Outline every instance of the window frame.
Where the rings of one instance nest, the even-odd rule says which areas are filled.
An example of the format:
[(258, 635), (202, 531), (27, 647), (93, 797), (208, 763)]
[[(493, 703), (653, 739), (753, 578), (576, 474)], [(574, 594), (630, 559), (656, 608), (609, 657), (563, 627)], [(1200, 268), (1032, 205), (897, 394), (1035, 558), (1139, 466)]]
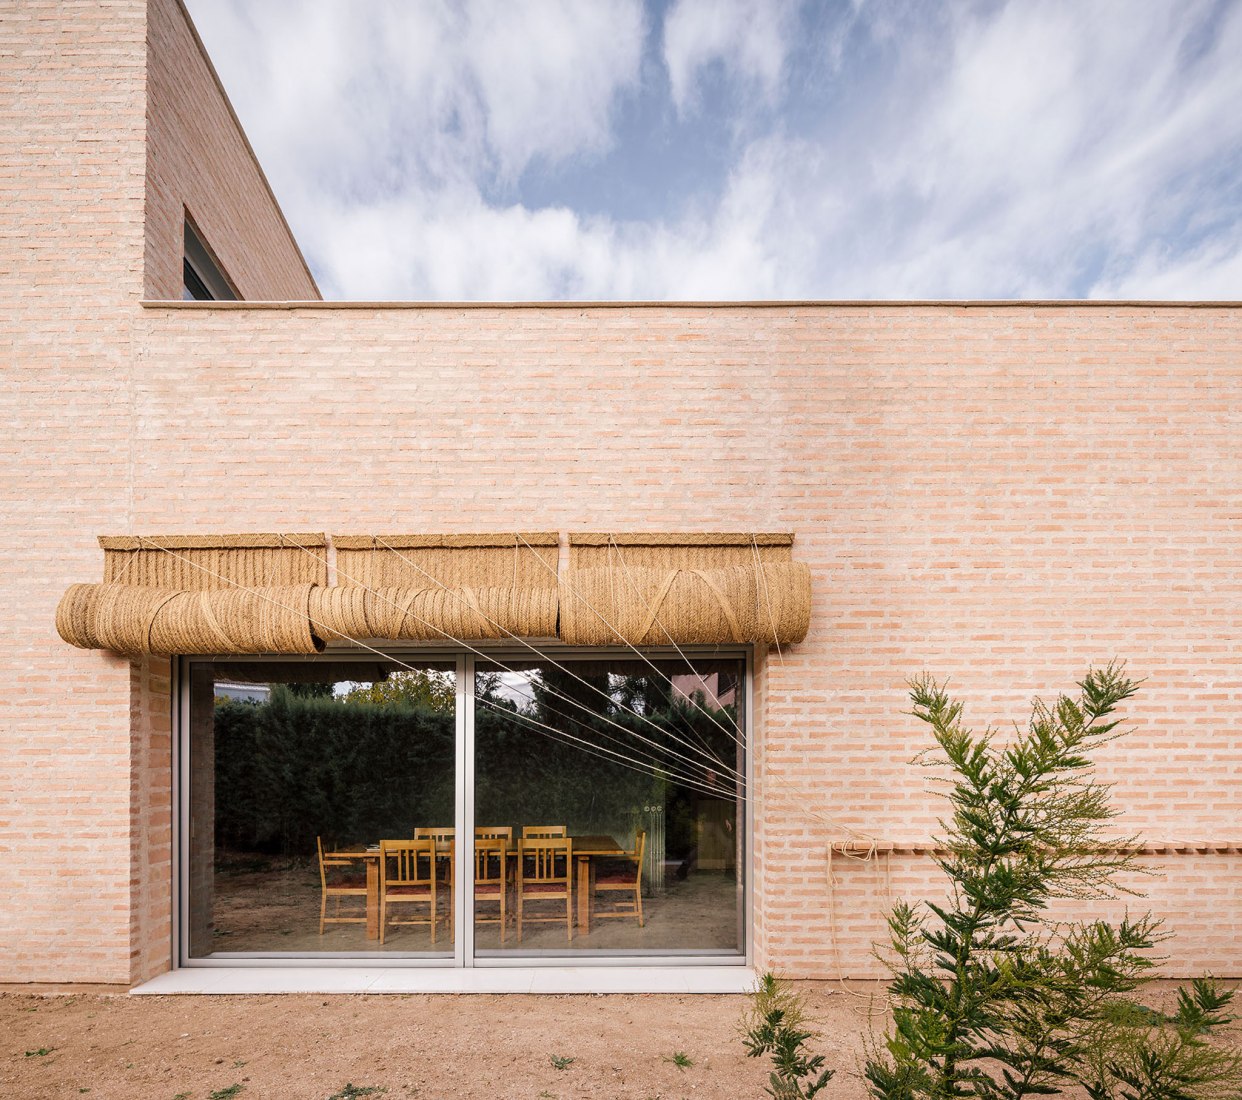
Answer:
[[(268, 953), (217, 953), (205, 958), (189, 957), (191, 788), (190, 717), (191, 665), (237, 659), (226, 655), (198, 655), (173, 659), (172, 793), (174, 832), (172, 848), (172, 968), (269, 968), (276, 970), (310, 967), (364, 968), (369, 971), (394, 969), (545, 971), (558, 968), (635, 968), (752, 967), (755, 904), (754, 816), (755, 700), (753, 646), (643, 648), (642, 656), (654, 660), (709, 658), (740, 660), (744, 669), (742, 710), (744, 775), (748, 795), (744, 802), (743, 851), (739, 866), (739, 950), (717, 954), (593, 955), (589, 952), (547, 955), (476, 956), (474, 943), (473, 876), (455, 873), (455, 934), (451, 956), (389, 956), (370, 951), (304, 954)], [(455, 825), (462, 840), (455, 854), (458, 868), (473, 865), (473, 829), (464, 825), (474, 819), (474, 690), (476, 661), (531, 661), (537, 654), (511, 644), (479, 644), (466, 651), (441, 647), (388, 646), (383, 653), (399, 661), (453, 663), (456, 677)], [(331, 645), (321, 654), (299, 658), (286, 655), (247, 657), (248, 663), (375, 662), (376, 652), (341, 644)], [(542, 644), (534, 646), (539, 658), (561, 661), (635, 658), (634, 650), (621, 647), (587, 648)]]
[[(185, 209), (183, 223), (183, 283), (182, 300), (201, 301), (240, 301), (241, 297), (234, 284), (189, 213)], [(186, 291), (190, 292), (190, 298), (186, 298)]]

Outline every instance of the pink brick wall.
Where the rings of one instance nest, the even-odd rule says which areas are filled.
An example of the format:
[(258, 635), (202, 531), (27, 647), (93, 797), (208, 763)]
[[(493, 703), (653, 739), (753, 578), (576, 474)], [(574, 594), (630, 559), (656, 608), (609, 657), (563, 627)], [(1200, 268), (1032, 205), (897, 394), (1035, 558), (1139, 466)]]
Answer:
[[(72, 650), (49, 629), (58, 599), (71, 581), (101, 576), (95, 532), (131, 530), (135, 367), (142, 355), (131, 339), (143, 293), (180, 293), (181, 203), (203, 206), (206, 232), (222, 234), (231, 261), (239, 240), (262, 240), (264, 255), (235, 261), (242, 291), (271, 296), (313, 297), (313, 288), (245, 146), (173, 0), (152, 5), (152, 91), (159, 122), (152, 133), (153, 168), (148, 171), (148, 25), (144, 0), (98, 4), (29, 2), (0, 11), (0, 419), (0, 679), (0, 751), (5, 781), (0, 787), (0, 959), (0, 981), (59, 980), (129, 983), (167, 967), (170, 900), (167, 662), (137, 669), (106, 655)], [(190, 123), (198, 153), (170, 138), (162, 123), (175, 115), (185, 123), (191, 93), (199, 113)], [(185, 179), (190, 161), (213, 189), (210, 204)]]
[[(926, 839), (937, 811), (910, 759), (926, 740), (908, 716), (903, 681), (924, 668), (953, 679), (979, 725), (1025, 718), (1030, 696), (1066, 688), (1090, 663), (1121, 654), (1148, 683), (1134, 706), (1135, 732), (1102, 759), (1132, 832), (1233, 845), (1234, 852), (1160, 857), (1170, 871), (1148, 891), (1181, 934), (1171, 947), (1174, 969), (1242, 973), (1239, 937), (1242, 589), (1242, 307), (1122, 306), (690, 306), (417, 308), (137, 306), (138, 297), (176, 293), (180, 203), (195, 204), (190, 167), (220, 158), (212, 177), (234, 197), (199, 223), (245, 293), (303, 297), (292, 251), (220, 100), (189, 121), (170, 72), (211, 91), (176, 7), (162, 0), (151, 11), (151, 119), (145, 107), (148, 28), (138, 0), (127, 6), (26, 6), (5, 15), (0, 53), (0, 322), (12, 345), (0, 394), (0, 600), (2, 604), (0, 747), (8, 780), (0, 794), (2, 980), (136, 981), (168, 965), (170, 891), (168, 667), (71, 650), (54, 636), (53, 609), (66, 584), (100, 576), (96, 533), (208, 530), (789, 529), (814, 572), (816, 611), (806, 644), (759, 661), (756, 943), (760, 962), (809, 976), (866, 973), (882, 900), (936, 889), (925, 858), (895, 855), (890, 868), (837, 860), (829, 887), (826, 846), (850, 828), (898, 845)], [(272, 236), (253, 257), (234, 246), (258, 227)]]
[(184, 211), (188, 209), (197, 227), (244, 299), (293, 300), (318, 299), (320, 295), (196, 35), (180, 0), (152, 0), (149, 11), (148, 44), (148, 141), (145, 273), (144, 296), (151, 299), (180, 299), (182, 286), (182, 246)]
[[(815, 576), (816, 615), (806, 644), (766, 660), (762, 721), (758, 943), (762, 960), (803, 974), (866, 973), (876, 920), (862, 902), (876, 890), (876, 866), (838, 865), (835, 903), (826, 878), (826, 845), (851, 829), (900, 845), (927, 839), (938, 809), (909, 760), (926, 743), (923, 727), (906, 716), (905, 678), (925, 669), (954, 680), (979, 725), (1026, 719), (1030, 697), (1070, 687), (1090, 663), (1123, 655), (1148, 683), (1134, 707), (1136, 730), (1102, 759), (1132, 829), (1156, 840), (1239, 841), (1242, 699), (1239, 658), (1242, 485), (1236, 413), (1242, 394), (1242, 310), (1176, 307), (628, 306), (612, 308), (150, 308), (144, 313), (134, 466), (137, 529), (232, 529), (241, 513), (253, 529), (791, 529)], [(1197, 875), (1228, 896), (1242, 886), (1242, 858), (1232, 854), (1172, 857), (1170, 878), (1150, 884), (1151, 899), (1187, 928), (1202, 925)], [(1177, 964), (1242, 972), (1231, 926), (1177, 940)], [(894, 882), (934, 890), (925, 860), (894, 856)], [(833, 905), (848, 915), (832, 947)]]
[(0, 429), (0, 691), (0, 944), (0, 980), (75, 978), (88, 981), (129, 981), (129, 666), (109, 656), (71, 651), (47, 626), (66, 583), (97, 571), (98, 551), (69, 531), (128, 523), (132, 351), (129, 338), (142, 281), (145, 22), (141, 4), (77, 5), (33, 2), (6, 6), (0, 21)]

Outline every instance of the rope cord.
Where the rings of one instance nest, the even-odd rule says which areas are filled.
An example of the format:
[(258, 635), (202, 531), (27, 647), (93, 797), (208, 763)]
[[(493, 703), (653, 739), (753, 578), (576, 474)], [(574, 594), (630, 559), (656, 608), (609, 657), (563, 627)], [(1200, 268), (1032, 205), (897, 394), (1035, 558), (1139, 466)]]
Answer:
[[(741, 794), (731, 791), (727, 792), (730, 797), (737, 797), (742, 801), (762, 804), (769, 799), (762, 788), (769, 783), (782, 789), (797, 802), (798, 808), (803, 814), (825, 825), (842, 830), (851, 836), (870, 841), (874, 839), (831, 817), (810, 808), (803, 799), (817, 797), (819, 792), (811, 788), (791, 783), (782, 777), (765, 773), (757, 777), (757, 782), (754, 790)], [(337, 634), (365, 651), (391, 662), (411, 672), (422, 671), (392, 654), (376, 648), (360, 639), (328, 627), (324, 632)], [(181, 561), (195, 569), (212, 577), (234, 588), (248, 588), (235, 581), (157, 543), (149, 542), (150, 546)], [(447, 640), (466, 649), (489, 663), (505, 667), (493, 657), (472, 646), (463, 639), (456, 639), (428, 622), (427, 625)], [(303, 612), (283, 604), (258, 590), (254, 590), (256, 595), (265, 602), (295, 614), (302, 614)], [(634, 651), (657, 675), (669, 679), (642, 652), (627, 642), (627, 647)], [(581, 594), (574, 592), (578, 599), (582, 602), (607, 625), (611, 626), (603, 616), (599, 614)], [(652, 774), (656, 774), (639, 758), (630, 758), (640, 766), (635, 769)], [(290, 538), (290, 543), (303, 552), (315, 557), (308, 548)], [(732, 768), (722, 765), (722, 770), (726, 771), (744, 783), (744, 778)], [(367, 585), (361, 587), (371, 592), (378, 598), (392, 605), (392, 601), (387, 601)], [(694, 704), (709, 720), (712, 716), (700, 706)], [(659, 770), (680, 775), (672, 769), (665, 766)], [(326, 628), (326, 624), (311, 619), (314, 625)], [(685, 761), (692, 767), (703, 767), (692, 761)], [(532, 652), (542, 656), (536, 648), (531, 646)], [(522, 542), (530, 549), (530, 544), (523, 538)], [(533, 701), (533, 694), (526, 696)], [(615, 702), (610, 696), (606, 696), (611, 702)], [(558, 712), (558, 717), (567, 717)], [(643, 719), (654, 726), (649, 719)], [(573, 592), (573, 586), (567, 586)], [(592, 689), (598, 691), (593, 684)], [(543, 561), (535, 555), (538, 561)], [(518, 537), (522, 538), (519, 532)]]
[[(654, 602), (654, 606), (647, 605), (648, 612), (650, 617), (669, 640), (681, 659), (689, 665), (689, 662), (680, 646), (676, 642), (660, 620), (657, 613), (661, 601), (663, 597), (663, 593), (661, 593)], [(646, 604), (629, 568), (620, 547), (616, 544), (614, 534), (609, 531), (609, 555), (615, 547), (617, 558), (621, 565), (630, 584), (631, 588), (639, 598)], [(718, 722), (714, 722), (723, 732), (732, 737), (735, 743), (740, 746), (741, 742), (740, 737), (740, 727), (738, 727), (736, 734), (722, 726)], [(619, 634), (615, 627), (601, 616), (600, 617), (614, 634)], [(631, 643), (630, 647), (636, 652), (639, 651)], [(719, 599), (720, 595), (718, 590), (716, 593)], [(615, 598), (612, 603), (616, 606)], [(600, 614), (592, 608), (598, 616)], [(724, 602), (721, 597), (722, 607)]]
[(739, 794), (734, 789), (712, 786), (699, 781), (678, 776), (676, 772), (664, 769), (652, 770), (646, 767), (636, 767), (627, 757), (591, 743), (526, 715), (511, 711), (485, 697), (475, 695), (475, 702), (483, 704), (535, 729), (552, 738), (578, 744), (579, 750), (595, 755), (607, 754), (617, 758), (616, 763), (658, 778), (667, 778), (660, 775), (659, 771), (667, 771), (667, 775), (677, 778), (686, 785), (695, 787), (707, 793), (745, 800), (745, 794)]
[[(463, 639), (457, 638), (407, 608), (402, 608), (403, 612), (456, 645), (461, 646), (479, 658), (502, 669), (513, 676), (522, 677), (523, 673), (473, 646)], [(628, 729), (606, 715), (591, 710), (583, 703), (544, 684), (544, 690), (557, 699), (572, 704), (591, 717), (600, 718), (608, 724), (637, 739), (659, 751), (665, 751), (662, 746), (638, 733)], [(680, 769), (671, 765), (665, 760), (650, 753), (630, 757), (599, 746), (600, 750), (641, 765), (650, 760), (648, 767), (653, 765), (660, 770), (691, 783), (702, 786), (702, 782), (695, 777), (693, 772)], [(373, 540), (381, 544), (434, 581), (460, 601), (463, 597), (445, 586), (415, 563), (405, 558), (396, 548), (389, 546), (376, 536), (372, 536)], [(376, 598), (395, 607), (396, 604), (368, 585), (362, 583), (338, 568), (338, 576), (369, 592)], [(617, 700), (555, 661), (551, 661), (554, 665), (595, 691), (615, 706)], [(538, 722), (523, 714), (523, 719), (570, 740), (580, 740), (569, 734)], [(520, 684), (527, 689), (520, 693), (532, 703), (538, 701), (532, 685), (523, 679)], [(623, 708), (662, 733), (667, 732), (666, 728), (661, 726), (630, 708)], [(702, 768), (704, 766), (680, 754), (674, 754), (676, 760), (686, 768)], [(552, 707), (546, 707), (551, 713), (569, 723), (579, 724), (580, 720)], [(640, 751), (602, 730), (596, 730), (600, 735), (636, 753)], [(469, 604), (479, 615), (490, 622), (498, 629), (505, 630), (503, 626), (491, 620), (475, 604)], [(543, 657), (542, 653), (523, 639), (510, 635), (517, 640), (523, 642), (536, 656)], [(298, 547), (313, 558), (317, 557), (308, 548)], [(490, 700), (480, 700), (494, 707)], [(358, 640), (350, 637), (351, 642)], [(581, 744), (590, 744), (583, 740)], [(500, 706), (501, 711), (507, 709)]]
[[(541, 660), (548, 663), (602, 697), (612, 706), (618, 706), (617, 700), (611, 695), (587, 680), (533, 645), (527, 640), (517, 635), (486, 614), (481, 609), (473, 608), (479, 615), (493, 627), (524, 647)], [(704, 743), (705, 752), (701, 751), (666, 728), (654, 722), (631, 707), (621, 707), (639, 719), (686, 748), (692, 750), (709, 761), (713, 770), (723, 770), (740, 779), (740, 774), (726, 764)], [(392, 547), (377, 536), (372, 536), (376, 543), (393, 553), (399, 558), (460, 602), (463, 598), (460, 594), (442, 583), (438, 578), (401, 553), (396, 547)], [(545, 690), (551, 691), (558, 698), (594, 716), (602, 717), (606, 721), (629, 734), (642, 740), (656, 748), (662, 750), (663, 746), (659, 745), (624, 727), (602, 715), (588, 709), (585, 703), (565, 695), (545, 686)], [(494, 658), (473, 648), (472, 651), (490, 663), (496, 664), (512, 674), (521, 675), (515, 671)], [(440, 633), (456, 644), (469, 645), (460, 639), (453, 639), (430, 623), (420, 619), (428, 627)], [(670, 677), (662, 673), (652, 665), (653, 669), (667, 681), (674, 691), (677, 690)], [(384, 598), (368, 586), (361, 585), (378, 598)], [(343, 573), (338, 574), (357, 584), (354, 579)], [(534, 557), (542, 563), (542, 558), (535, 553)], [(561, 714), (558, 716), (571, 720), (567, 715)], [(693, 704), (693, 699), (687, 696), (687, 700)], [(689, 759), (685, 757), (686, 763), (692, 763)], [(517, 537), (521, 538), (521, 534), (517, 532)]]
[[(653, 757), (649, 757), (652, 763), (648, 763), (641, 757), (630, 757), (618, 753), (615, 754), (618, 758), (630, 761), (632, 765), (637, 765), (634, 770), (644, 771), (659, 777), (658, 772), (676, 776), (679, 779), (683, 779), (688, 783), (701, 787), (703, 789), (709, 789), (716, 793), (723, 793), (732, 795), (732, 792), (724, 788), (717, 789), (709, 787), (691, 773), (683, 772), (677, 768), (663, 761)], [(413, 672), (417, 672), (422, 671), (415, 666), (409, 664), (393, 654), (387, 653), (368, 644), (360, 639), (347, 635), (335, 630), (331, 630), (331, 633), (340, 634), (340, 636), (347, 638), (350, 642), (375, 655), (381, 657), (398, 665), (404, 669)], [(168, 548), (152, 544), (156, 548), (174, 557), (195, 569), (237, 588), (246, 588), (247, 586), (241, 585), (229, 578), (183, 556)], [(427, 625), (441, 634), (447, 639), (460, 645), (491, 663), (497, 664), (513, 674), (514, 670), (508, 668), (504, 665), (471, 646), (462, 639), (455, 639), (450, 635), (435, 628), (433, 624), (428, 623)], [(300, 610), (288, 606), (258, 590), (254, 590), (261, 600), (274, 606), (295, 614), (302, 614)], [(560, 735), (564, 738), (574, 740), (573, 735), (567, 734), (562, 734), (561, 731), (556, 731), (554, 727), (544, 726), (544, 728)], [(676, 757), (680, 762), (687, 763), (692, 767), (701, 767), (703, 766), (685, 760), (680, 757)], [(576, 721), (558, 711), (553, 711), (557, 716), (563, 718), (567, 721)], [(311, 620), (316, 626), (325, 627), (327, 624), (320, 623), (312, 618)], [(519, 716), (530, 723), (536, 721), (526, 716)], [(527, 697), (534, 703), (535, 697), (532, 691)], [(367, 589), (382, 600), (384, 598), (378, 594), (373, 591), (375, 590)], [(656, 728), (662, 728), (648, 720), (647, 721)], [(307, 550), (306, 548), (299, 546), (299, 549)], [(347, 575), (340, 574), (350, 580)], [(653, 764), (658, 771), (653, 769)], [(618, 723), (612, 722), (613, 726)], [(617, 726), (620, 728), (624, 730), (624, 727)], [(543, 725), (539, 723), (534, 723), (537, 725)], [(612, 738), (615, 742), (618, 739)], [(590, 744), (584, 741), (583, 744)], [(521, 674), (514, 673), (516, 676)], [(491, 701), (484, 700), (486, 703)], [(292, 545), (298, 545), (296, 542)], [(603, 750), (611, 752), (612, 750)], [(617, 741), (619, 744), (623, 742)], [(657, 744), (656, 748), (660, 748)], [(599, 747), (603, 749), (603, 745)], [(507, 709), (502, 707), (502, 710)]]
[[(559, 574), (545, 563), (541, 563), (557, 577), (559, 583), (569, 591), (629, 649), (653, 670), (657, 675), (669, 680), (671, 686), (671, 679), (654, 665), (651, 660), (627, 639), (623, 637), (616, 627), (579, 593), (576, 588), (560, 578)], [(735, 734), (720, 725), (710, 713), (705, 711), (692, 697), (689, 702), (698, 709), (724, 732), (733, 738), (736, 743), (741, 744), (738, 736), (740, 730), (735, 721), (734, 725), (738, 732)]]
[(762, 585), (763, 599), (768, 611), (769, 624), (772, 628), (778, 659), (783, 667), (784, 661), (779, 639), (779, 633), (767, 583), (766, 574), (762, 567), (762, 559), (755, 534), (752, 530), (752, 550), (755, 563), (756, 581), (756, 599)]

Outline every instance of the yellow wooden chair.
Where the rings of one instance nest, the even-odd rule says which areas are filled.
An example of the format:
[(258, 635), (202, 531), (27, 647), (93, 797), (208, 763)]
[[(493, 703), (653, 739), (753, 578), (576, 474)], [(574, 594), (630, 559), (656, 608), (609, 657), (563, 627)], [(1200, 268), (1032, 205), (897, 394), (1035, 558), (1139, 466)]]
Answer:
[[(380, 844), (380, 944), (384, 943), (388, 926), (429, 925), (431, 932), (431, 943), (435, 944), (439, 915), (438, 910), (436, 865), (437, 857), (436, 841), (430, 837), (412, 840), (382, 840)], [(426, 918), (414, 916), (407, 920), (389, 919), (389, 909), (394, 906), (425, 906), (427, 910)]]
[(566, 825), (548, 825), (546, 826), (522, 826), (522, 838), (546, 838), (565, 837), (567, 833)]
[[(646, 831), (639, 830), (636, 835), (633, 850), (616, 857), (608, 857), (609, 866), (595, 873), (592, 897), (592, 920), (611, 918), (627, 918), (636, 916), (640, 927), (645, 926), (642, 905), (642, 873), (645, 851)], [(620, 895), (616, 907), (595, 911), (593, 903), (597, 894), (608, 896)]]
[(567, 938), (573, 940), (572, 882), (573, 866), (572, 839), (564, 837), (540, 838), (523, 838), (518, 840), (516, 888), (518, 942), (522, 941), (524, 922), (537, 923), (559, 923), (561, 916), (526, 917), (526, 905), (533, 902), (555, 902), (564, 901)]
[[(439, 857), (439, 874), (441, 885), (451, 887), (453, 876), (452, 857), (456, 832), (455, 827), (419, 827), (414, 830), (414, 839), (434, 839)], [(452, 894), (450, 889), (450, 900)]]
[(512, 826), (497, 826), (493, 827), (481, 826), (476, 826), (474, 833), (476, 840), (481, 839), (504, 839), (507, 843), (511, 845), (513, 837), (513, 831)]
[[(341, 916), (341, 899), (360, 896), (365, 902), (368, 892), (366, 883), (365, 864), (361, 860), (329, 853), (325, 855), (321, 837), (317, 837), (318, 864), (321, 882), (321, 906), (319, 936), (323, 936), (325, 923), (366, 923), (365, 908), (362, 916)], [(327, 910), (329, 898), (334, 898), (333, 915), (329, 916)]]
[[(509, 846), (504, 837), (476, 838), (474, 846), (475, 873), (474, 878), (475, 924), (500, 923), (500, 942), (504, 944), (506, 936), (508, 881), (507, 870)], [(498, 904), (498, 917), (484, 917), (479, 914), (481, 903)]]

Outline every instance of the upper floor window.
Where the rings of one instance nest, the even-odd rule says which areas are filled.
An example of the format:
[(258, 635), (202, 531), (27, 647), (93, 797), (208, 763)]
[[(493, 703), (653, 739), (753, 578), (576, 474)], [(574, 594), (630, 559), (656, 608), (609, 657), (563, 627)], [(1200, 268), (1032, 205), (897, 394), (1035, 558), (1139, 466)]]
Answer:
[(239, 296), (187, 217), (184, 224), (183, 281), (182, 300), (217, 301), (239, 300)]

